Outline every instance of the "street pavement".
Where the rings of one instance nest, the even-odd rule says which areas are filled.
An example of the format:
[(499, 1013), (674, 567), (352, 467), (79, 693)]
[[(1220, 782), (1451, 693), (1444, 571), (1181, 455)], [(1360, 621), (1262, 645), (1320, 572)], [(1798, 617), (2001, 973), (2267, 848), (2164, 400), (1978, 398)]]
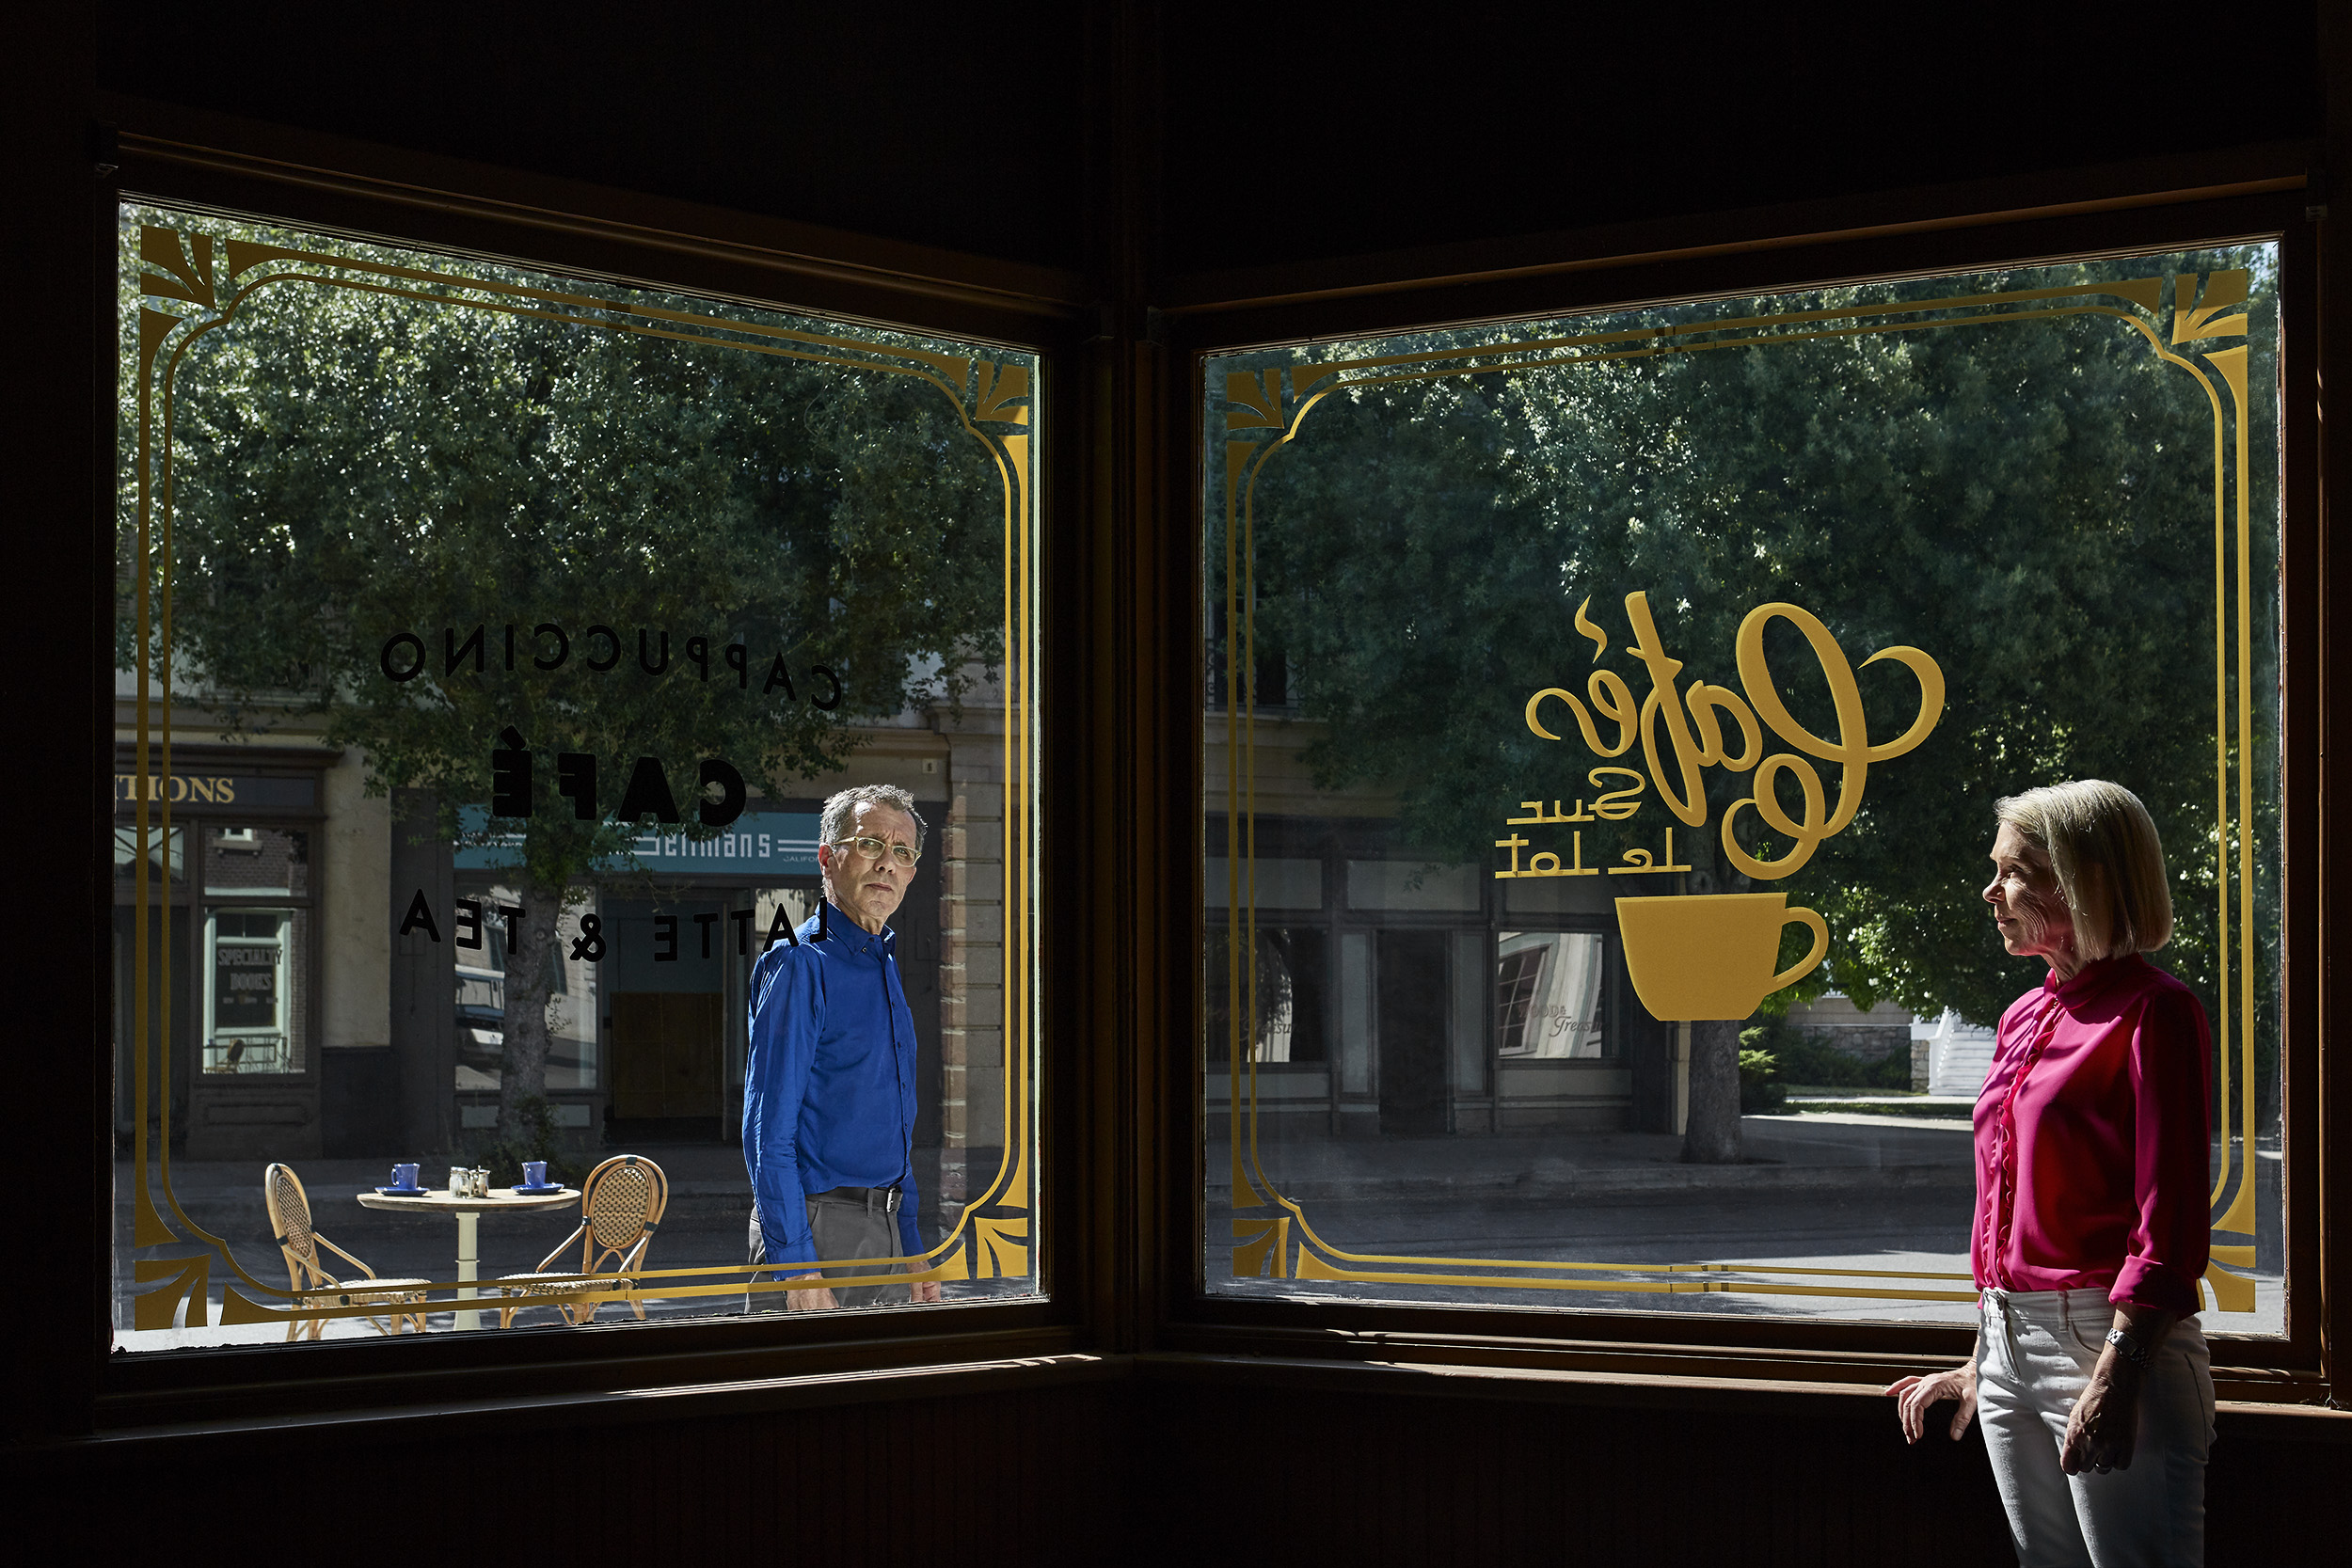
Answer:
[[(1974, 1180), (1967, 1123), (1947, 1118), (1797, 1113), (1743, 1118), (1744, 1163), (1714, 1166), (1684, 1164), (1678, 1136), (1631, 1133), (1262, 1141), (1244, 1162), (1258, 1204), (1234, 1204), (1232, 1145), (1218, 1140), (1204, 1147), (1202, 1289), (1211, 1295), (1449, 1304), (1553, 1312), (1633, 1310), (1961, 1323), (1970, 1320), (1967, 1238)], [(386, 1180), (386, 1161), (315, 1161), (301, 1165), (318, 1229), (385, 1275), (453, 1279), (456, 1223), (447, 1215), (366, 1210), (354, 1195)], [(672, 1201), (647, 1262), (657, 1268), (740, 1265), (751, 1196), (737, 1148), (709, 1144), (636, 1148), (669, 1175)], [(261, 1163), (174, 1162), (172, 1185), (189, 1220), (222, 1238), (255, 1279), (281, 1285), (285, 1270), (261, 1199)], [(283, 1330), (218, 1327), (224, 1271), (214, 1264), (207, 1326), (139, 1333), (129, 1328), (134, 1257), (186, 1255), (190, 1247), (131, 1248), (130, 1164), (117, 1165), (116, 1330), (125, 1348), (164, 1348), (276, 1339)], [(1312, 1239), (1327, 1261), (1360, 1273), (1576, 1281), (1582, 1289), (1235, 1276), (1235, 1243), (1262, 1233), (1263, 1219), (1293, 1219), (1284, 1273), (1295, 1272), (1299, 1243)], [(577, 1212), (493, 1215), (480, 1223), (481, 1277), (532, 1270), (577, 1225)], [(2280, 1332), (2284, 1303), (2273, 1243), (2257, 1270), (2258, 1311), (2206, 1315), (2212, 1332)], [(740, 1297), (648, 1303), (655, 1317), (739, 1315)], [(950, 1300), (1025, 1295), (1031, 1280), (949, 1282)], [(2276, 1233), (2277, 1155), (2265, 1151), (2264, 1227)], [(945, 1236), (955, 1213), (928, 1199), (920, 1218), (926, 1237)], [(545, 1307), (526, 1311), (516, 1326), (558, 1327), (558, 1314)], [(330, 1337), (372, 1336), (364, 1321), (330, 1323)], [(1631, 1266), (1576, 1270), (1511, 1268), (1510, 1264), (1571, 1263)], [(1722, 1265), (1708, 1274), (1659, 1272), (1659, 1265)], [(605, 1307), (600, 1322), (634, 1321), (622, 1307)], [(437, 1311), (430, 1326), (445, 1331), (453, 1319)]]
[[(450, 1214), (366, 1209), (356, 1196), (389, 1180), (389, 1160), (320, 1160), (298, 1164), (318, 1232), (360, 1259), (380, 1277), (411, 1276), (445, 1283), (455, 1278), (456, 1221)], [(714, 1143), (632, 1147), (662, 1168), (670, 1183), (668, 1207), (645, 1262), (650, 1268), (739, 1267), (745, 1259), (751, 1196), (739, 1148)], [(254, 1279), (283, 1289), (287, 1268), (269, 1227), (261, 1180), (264, 1162), (173, 1161), (170, 1186), (188, 1222), (220, 1238)], [(208, 1276), (209, 1327), (139, 1332), (130, 1327), (135, 1259), (185, 1256), (203, 1249), (186, 1245), (136, 1249), (132, 1246), (133, 1164), (125, 1159), (115, 1165), (115, 1323), (118, 1343), (138, 1350), (264, 1342), (284, 1337), (277, 1325), (220, 1327), (225, 1272), (215, 1259)], [(500, 1275), (532, 1271), (580, 1223), (577, 1209), (486, 1215), (478, 1224), (479, 1277), (488, 1282)], [(744, 1299), (731, 1295), (645, 1304), (650, 1317), (740, 1315)], [(1028, 1293), (1026, 1280), (948, 1282), (942, 1291), (952, 1298), (995, 1298)], [(944, 1237), (955, 1215), (928, 1196), (920, 1218), (926, 1237)], [(327, 1338), (373, 1338), (377, 1331), (364, 1319), (328, 1320)], [(552, 1307), (526, 1308), (515, 1326), (554, 1328), (564, 1323)], [(421, 1179), (429, 1186), (446, 1186), (449, 1160), (426, 1164)], [(626, 1307), (609, 1304), (597, 1313), (601, 1323), (635, 1322)], [(453, 1328), (452, 1312), (429, 1314), (428, 1332)], [(325, 1260), (340, 1279), (357, 1275), (330, 1254)], [(192, 1227), (166, 1209), (165, 1219), (184, 1234)], [(580, 1159), (582, 1166), (622, 1150), (613, 1149)], [(151, 1186), (162, 1206), (160, 1168)]]
[[(1353, 1272), (1481, 1279), (1543, 1277), (1575, 1289), (1234, 1276), (1234, 1241), (1251, 1239), (1261, 1219), (1286, 1212), (1279, 1202), (1234, 1206), (1229, 1143), (1210, 1146), (1203, 1281), (1211, 1294), (1460, 1305), (1560, 1312), (1629, 1310), (1967, 1322), (1968, 1303), (1809, 1292), (1832, 1291), (1970, 1295), (1966, 1252), (1973, 1178), (1967, 1124), (1926, 1118), (1793, 1116), (1743, 1117), (1743, 1163), (1718, 1166), (1684, 1163), (1680, 1137), (1646, 1132), (1259, 1143), (1246, 1175), (1253, 1191), (1295, 1204), (1295, 1242), (1312, 1236), (1325, 1261)], [(1716, 1273), (1661, 1274), (1658, 1265), (1750, 1265)], [(1624, 1266), (1569, 1270), (1508, 1267), (1545, 1262)], [(1888, 1271), (1960, 1277), (1910, 1280), (1886, 1277)], [(1857, 1271), (1853, 1274), (1791, 1274), (1792, 1270)]]
[[(1954, 1117), (1797, 1112), (1742, 1118), (1743, 1162), (1721, 1166), (1685, 1164), (1678, 1136), (1637, 1133), (1267, 1141), (1245, 1148), (1244, 1179), (1263, 1201), (1236, 1204), (1232, 1143), (1207, 1147), (1201, 1287), (1211, 1294), (1265, 1299), (1381, 1301), (1563, 1312), (1635, 1311), (1967, 1324), (1974, 1317), (1967, 1243), (1975, 1192), (1970, 1124)], [(2204, 1314), (2207, 1334), (2281, 1333), (2284, 1291), (2276, 1240), (2265, 1240), (2258, 1261), (2254, 1312)], [(1291, 1219), (1287, 1272), (1295, 1275), (1302, 1242), (1339, 1272), (1406, 1276), (1370, 1281), (1275, 1276), (1264, 1222)], [(2263, 1235), (2278, 1236), (2277, 1154), (2260, 1153)], [(1568, 1290), (1458, 1281), (1528, 1278), (1574, 1284)], [(1660, 1265), (1717, 1265), (1716, 1271), (1658, 1274)], [(1626, 1266), (1566, 1270), (1507, 1266), (1543, 1263)], [(1417, 1283), (1410, 1276), (1435, 1275), (1457, 1283)]]

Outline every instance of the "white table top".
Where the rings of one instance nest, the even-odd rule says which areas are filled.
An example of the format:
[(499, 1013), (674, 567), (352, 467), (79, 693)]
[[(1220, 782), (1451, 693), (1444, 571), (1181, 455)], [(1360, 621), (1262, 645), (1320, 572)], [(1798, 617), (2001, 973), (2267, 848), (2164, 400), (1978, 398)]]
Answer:
[(453, 1196), (443, 1190), (429, 1190), (417, 1196), (392, 1196), (367, 1190), (356, 1195), (360, 1205), (375, 1210), (447, 1213), (480, 1213), (495, 1212), (531, 1212), (567, 1207), (579, 1201), (580, 1191), (566, 1187), (556, 1193), (532, 1196), (517, 1194), (507, 1188), (495, 1188), (482, 1197)]

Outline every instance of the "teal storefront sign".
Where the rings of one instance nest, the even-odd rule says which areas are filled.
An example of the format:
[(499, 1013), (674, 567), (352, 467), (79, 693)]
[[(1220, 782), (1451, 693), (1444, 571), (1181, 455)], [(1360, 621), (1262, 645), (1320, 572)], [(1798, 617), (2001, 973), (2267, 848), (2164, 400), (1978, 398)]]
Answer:
[[(816, 876), (819, 816), (814, 813), (746, 811), (715, 837), (698, 842), (676, 832), (648, 832), (632, 841), (628, 853), (638, 870), (669, 875)], [(515, 865), (520, 834), (505, 834), (483, 844), (456, 848), (453, 862), (459, 870), (501, 870)], [(488, 819), (485, 807), (460, 807), (460, 823), (469, 836), (480, 832)], [(613, 869), (629, 869), (625, 863)]]

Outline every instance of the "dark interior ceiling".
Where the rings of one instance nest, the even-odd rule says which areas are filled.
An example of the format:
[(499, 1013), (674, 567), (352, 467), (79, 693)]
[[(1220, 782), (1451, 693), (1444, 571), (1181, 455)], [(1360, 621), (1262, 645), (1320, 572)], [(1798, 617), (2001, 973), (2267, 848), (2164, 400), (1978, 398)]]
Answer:
[(1084, 250), (1080, 8), (1056, 1), (1013, 11), (985, 7), (751, 4), (723, 0), (664, 8), (594, 0), (555, 8), (432, 3), (362, 8), (263, 2), (223, 9), (111, 0), (99, 43), (103, 87), (209, 111), (997, 257), (1076, 267)]
[[(1867, 23), (1788, 7), (1736, 12), (1688, 6), (1207, 8), (1130, 6), (1152, 28), (1139, 91), (1162, 103), (1155, 223), (1160, 270), (1182, 273), (1515, 235), (2316, 136), (2321, 123), (2313, 0), (2248, 0), (2235, 6), (2056, 7), (2002, 14), (1973, 8), (1882, 8)], [(1116, 7), (1054, 0), (1022, 8), (710, 3), (667, 9), (592, 1), (558, 9), (436, 5), (367, 8), (265, 4), (221, 9), (113, 0), (101, 43), (103, 87), (192, 107), (1014, 260), (1084, 268), (1109, 87)]]
[(1302, 7), (1245, 29), (1171, 26), (1165, 59), (1173, 103), (1166, 186), (1168, 268), (1179, 272), (1508, 236), (2125, 161), (2187, 150), (2318, 136), (2322, 121), (2315, 4), (2254, 0), (2231, 8), (2046, 6), (2008, 11), (1958, 6), (1719, 8), (1678, 5), (1419, 8), (1404, 25), (1334, 25)]

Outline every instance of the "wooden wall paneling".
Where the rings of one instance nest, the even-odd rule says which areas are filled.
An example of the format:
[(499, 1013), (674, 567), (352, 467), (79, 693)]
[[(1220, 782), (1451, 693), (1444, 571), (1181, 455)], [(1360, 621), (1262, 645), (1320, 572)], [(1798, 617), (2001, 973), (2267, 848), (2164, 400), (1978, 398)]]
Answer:
[[(1497, 1383), (1493, 1398), (1405, 1369), (1358, 1374), (1354, 1389), (1321, 1367), (1148, 1362), (1134, 1392), (1138, 1430), (1152, 1433), (1139, 1513), (1171, 1562), (1272, 1556), (1370, 1565), (1515, 1561), (1661, 1565), (1737, 1562), (1769, 1568), (1894, 1564), (1960, 1568), (2010, 1560), (2008, 1531), (1979, 1433), (1903, 1444), (1889, 1402), (1869, 1392), (1799, 1386)], [(2352, 1424), (2326, 1416), (2225, 1410), (2209, 1479), (2208, 1562), (2259, 1568), (2317, 1560), (2352, 1528)]]
[[(111, 209), (110, 151), (82, 114), (84, 87), (95, 67), (96, 18), (88, 7), (53, 7), (17, 20), (0, 61), (0, 141), (7, 146), (10, 239), (4, 264), (10, 295), (40, 305), (19, 312), (8, 334), (11, 364), (0, 436), (10, 483), (8, 538), (20, 562), (37, 552), (43, 572), (19, 571), (4, 601), (11, 638), (39, 654), (8, 689), (9, 765), (0, 772), (0, 799), (11, 822), (32, 827), (40, 844), (103, 846), (112, 814), (109, 626), (114, 562), (112, 531), (94, 525), (113, 486), (113, 254), (100, 225)], [(111, 873), (101, 856), (67, 850), (0, 908), (9, 952), (38, 956), (40, 983), (20, 986), (10, 1016), (13, 1103), (40, 1110), (18, 1117), (9, 1141), (12, 1164), (40, 1178), (31, 1248), (42, 1285), (22, 1291), (6, 1339), (11, 1375), (8, 1434), (84, 1428), (108, 1330), (90, 1309), (90, 1282), (104, 1279), (110, 1263), (112, 1046), (110, 1017)]]
[[(2326, 162), (2331, 177), (2319, 193), (2316, 386), (2318, 438), (2316, 453), (2318, 547), (2316, 571), (2320, 733), (2316, 736), (2322, 813), (2313, 833), (2318, 941), (2314, 1035), (2322, 1042), (2309, 1109), (2297, 1108), (2298, 1124), (2311, 1126), (2296, 1164), (2317, 1209), (2313, 1262), (2328, 1288), (2319, 1309), (2319, 1354), (2340, 1386), (2352, 1350), (2352, 1069), (2332, 1027), (2348, 1003), (2344, 966), (2352, 917), (2344, 891), (2352, 884), (2352, 841), (2342, 814), (2323, 810), (2334, 787), (2347, 783), (2337, 736), (2352, 740), (2352, 682), (2345, 679), (2344, 641), (2352, 636), (2352, 543), (2333, 537), (2338, 523), (2352, 524), (2352, 413), (2342, 389), (2352, 386), (2352, 19), (2341, 5), (2319, 7), (2326, 100)], [(2352, 1404), (2340, 1390), (2335, 1402)]]
[(83, 1556), (99, 1517), (110, 1541), (181, 1538), (191, 1545), (184, 1561), (244, 1560), (279, 1511), (268, 1498), (296, 1498), (305, 1525), (341, 1538), (358, 1561), (446, 1555), (516, 1560), (743, 1561), (763, 1554), (850, 1563), (1029, 1563), (1054, 1560), (1054, 1543), (1111, 1542), (1119, 1532), (1128, 1477), (1115, 1433), (1122, 1397), (1117, 1385), (1098, 1382), (992, 1389), (942, 1399), (867, 1401), (857, 1395), (805, 1408), (574, 1425), (522, 1410), (454, 1440), (427, 1420), (323, 1431), (222, 1433), (201, 1444), (151, 1443), (39, 1467), (53, 1506), (20, 1523), (38, 1561)]

